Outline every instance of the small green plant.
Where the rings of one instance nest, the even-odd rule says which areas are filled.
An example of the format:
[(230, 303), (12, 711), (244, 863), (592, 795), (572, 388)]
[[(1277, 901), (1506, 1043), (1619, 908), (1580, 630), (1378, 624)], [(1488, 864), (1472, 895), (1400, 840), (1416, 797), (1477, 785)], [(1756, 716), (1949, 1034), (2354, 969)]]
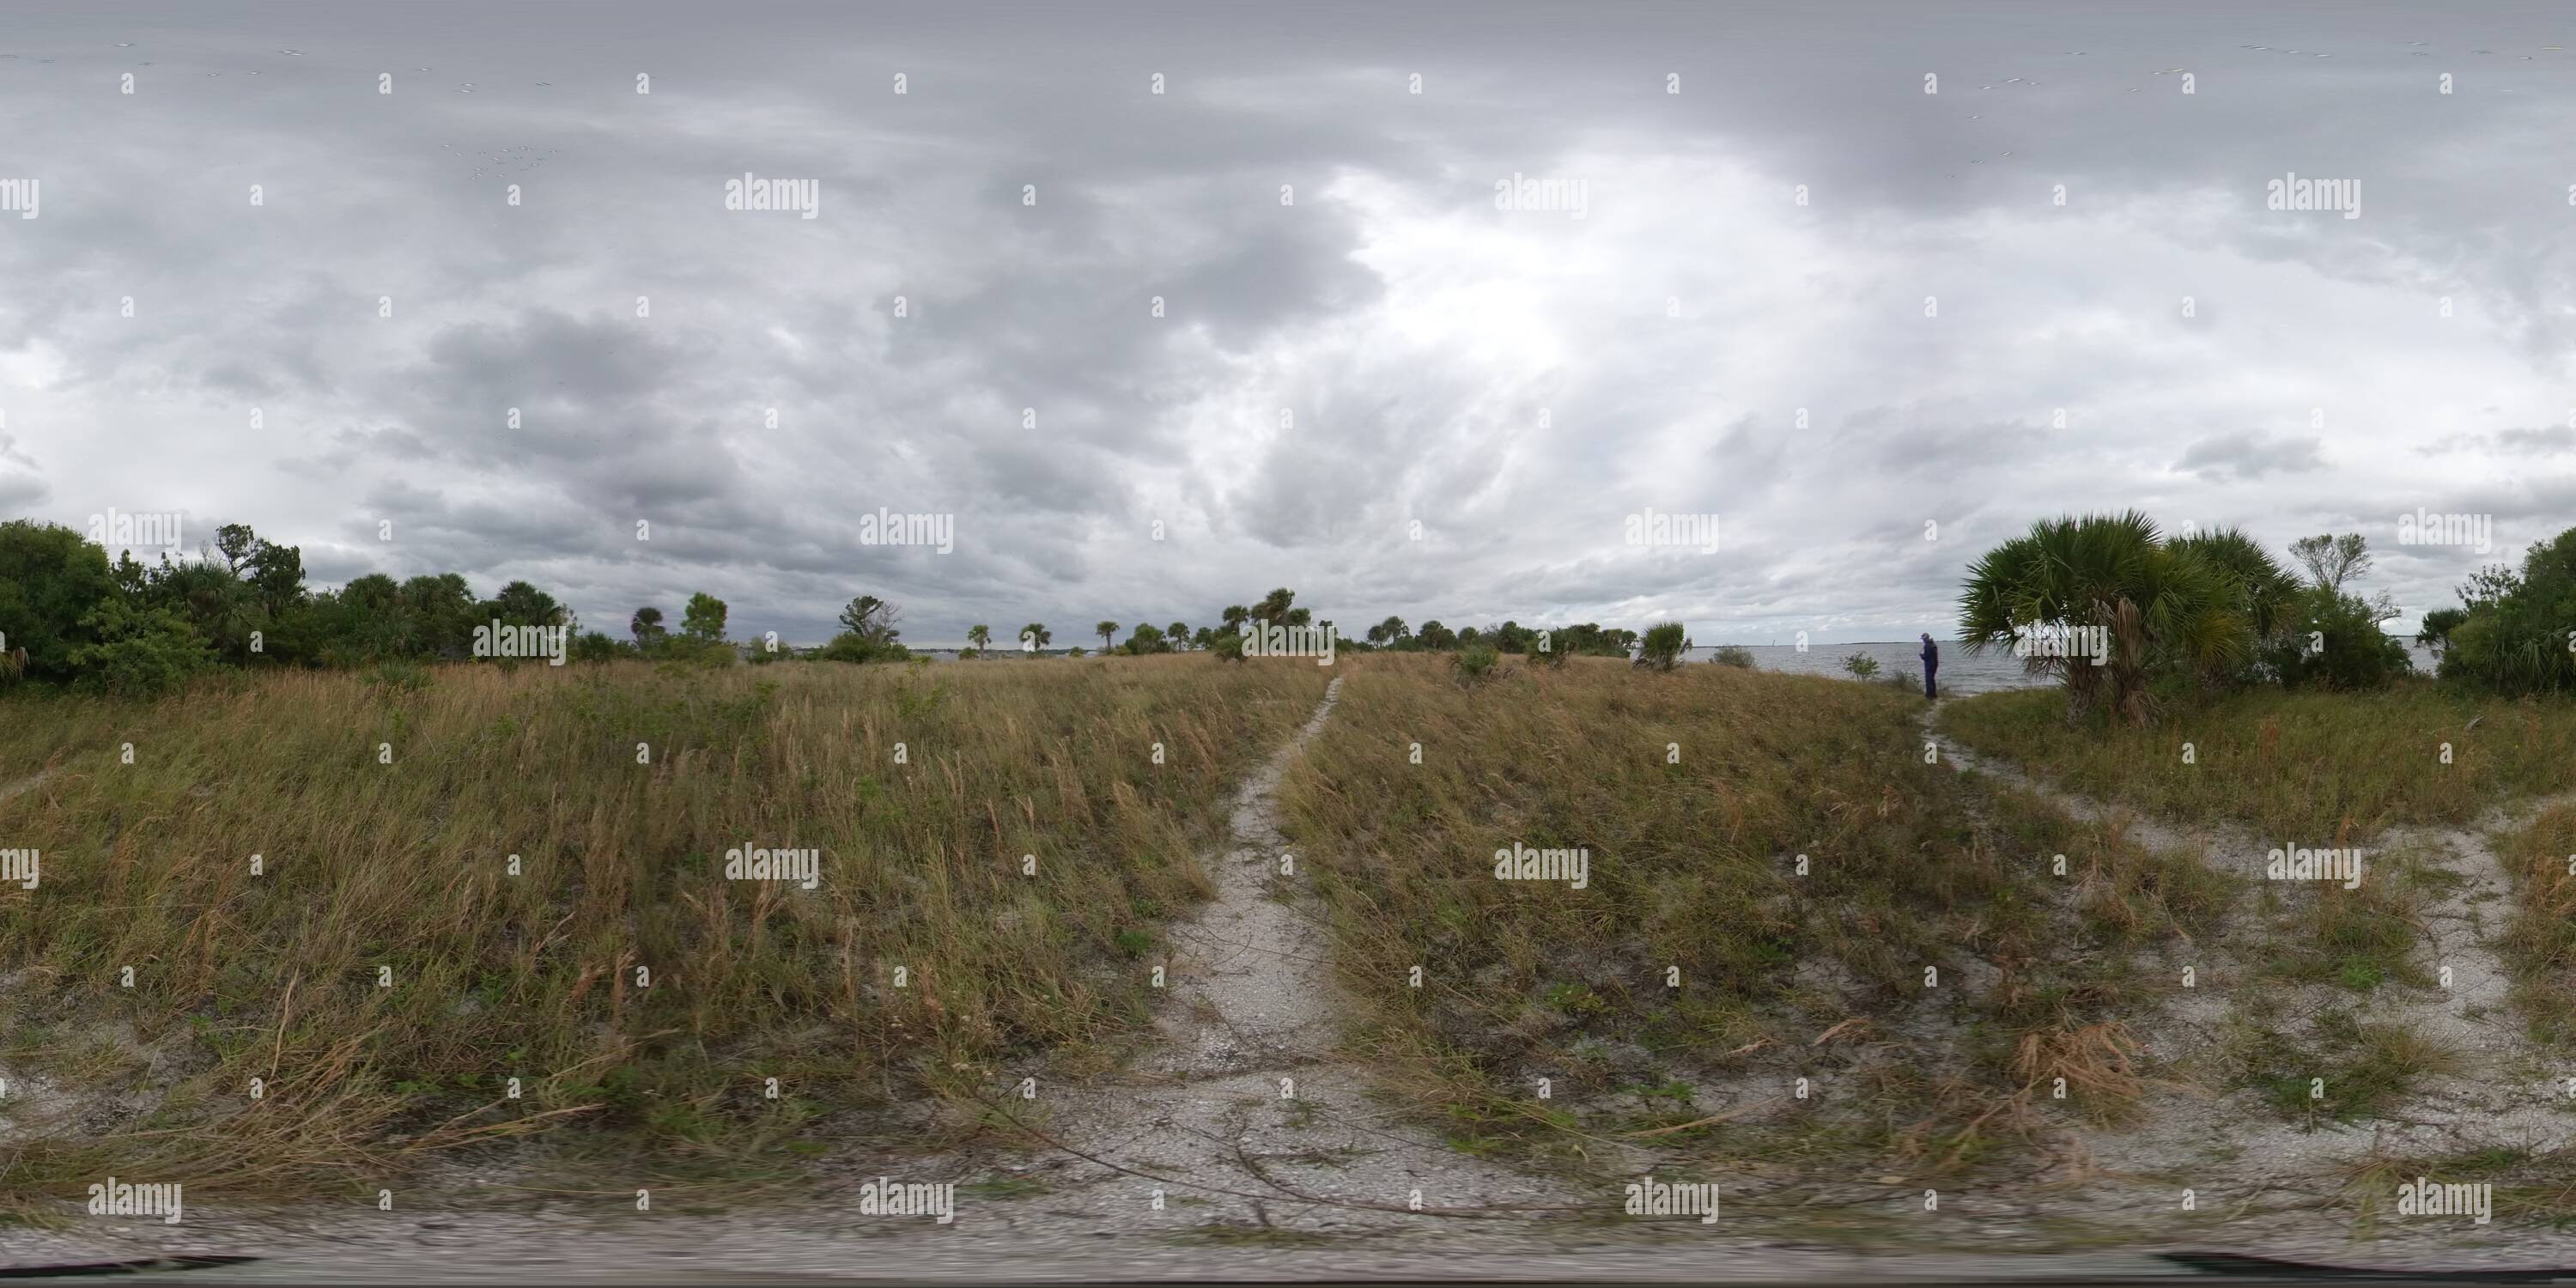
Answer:
[(1731, 645), (1718, 648), (1712, 659), (1713, 663), (1744, 669), (1753, 669), (1755, 665), (1754, 658), (1749, 649)]
[(1878, 661), (1864, 653), (1856, 652), (1845, 657), (1842, 663), (1844, 671), (1859, 679), (1868, 681), (1877, 675), (1880, 669)]
[(1479, 644), (1463, 648), (1451, 656), (1453, 671), (1461, 685), (1474, 685), (1496, 676), (1500, 652), (1491, 645)]

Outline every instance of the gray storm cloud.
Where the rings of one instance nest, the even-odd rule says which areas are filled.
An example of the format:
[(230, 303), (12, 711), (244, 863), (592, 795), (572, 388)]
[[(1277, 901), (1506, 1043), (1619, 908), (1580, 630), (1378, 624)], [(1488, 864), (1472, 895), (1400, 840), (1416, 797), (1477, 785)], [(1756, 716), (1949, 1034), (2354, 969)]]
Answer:
[[(2389, 550), (2403, 511), (2493, 513), (2501, 559), (2564, 523), (2575, 280), (2553, 148), (2571, 96), (2546, 9), (2136, 4), (2024, 17), (1931, 4), (1798, 7), (1316, 5), (525, 7), (453, 2), (432, 7), (18, 5), (0, 59), (10, 178), (40, 182), (41, 210), (0, 225), (0, 510), (77, 525), (108, 508), (224, 516), (305, 548), (317, 577), (462, 570), (482, 593), (524, 575), (601, 627), (703, 588), (731, 602), (738, 627), (816, 641), (856, 593), (904, 603), (908, 638), (954, 643), (971, 623), (1208, 620), (1279, 583), (1336, 620), (1691, 622), (1697, 638), (1901, 638), (1945, 627), (1963, 565), (2042, 514), (2137, 505), (2174, 523), (2243, 523), (2268, 542), (2355, 527)], [(1722, 516), (1715, 554), (1626, 548), (1621, 519), (1646, 510)], [(2401, 603), (2442, 603), (2477, 557), (2412, 550), (2376, 574)], [(951, 515), (952, 553), (868, 542), (860, 518), (880, 510)], [(2265, 185), (2288, 174), (2366, 186), (2360, 213), (2267, 208)], [(812, 209), (726, 209), (727, 180), (811, 183)], [(1494, 198), (1517, 175), (1582, 193), (1582, 213)]]

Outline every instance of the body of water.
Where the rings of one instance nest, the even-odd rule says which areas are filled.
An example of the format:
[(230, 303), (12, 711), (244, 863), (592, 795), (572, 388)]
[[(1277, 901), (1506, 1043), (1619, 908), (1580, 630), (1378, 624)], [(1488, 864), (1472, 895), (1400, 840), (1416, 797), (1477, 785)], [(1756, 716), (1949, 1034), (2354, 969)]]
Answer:
[[(1878, 661), (1880, 676), (1908, 672), (1921, 682), (1920, 640), (1897, 642), (1870, 642), (1810, 645), (1804, 652), (1791, 645), (1739, 645), (1751, 654), (1758, 669), (1849, 678), (1842, 661), (1852, 653), (1863, 653)], [(1982, 656), (1972, 656), (1959, 641), (1940, 641), (1937, 679), (1945, 694), (1964, 695), (2053, 684), (2053, 679), (2026, 674), (2022, 661), (2007, 650), (1989, 650)], [(2431, 653), (2409, 642), (2408, 650), (2419, 673), (2432, 675), (2435, 659)], [(1689, 660), (1694, 663), (1711, 661), (1716, 651), (1713, 647), (1692, 648)]]

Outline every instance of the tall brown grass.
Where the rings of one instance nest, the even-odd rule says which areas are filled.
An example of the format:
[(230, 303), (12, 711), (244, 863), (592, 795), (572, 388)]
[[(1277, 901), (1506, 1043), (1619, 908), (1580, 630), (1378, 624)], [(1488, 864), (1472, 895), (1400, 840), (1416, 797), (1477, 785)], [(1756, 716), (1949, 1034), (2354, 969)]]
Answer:
[[(1214, 838), (1231, 784), (1310, 714), (1328, 677), (1316, 668), (1177, 658), (981, 662), (920, 667), (442, 667), (426, 678), (273, 673), (146, 704), (23, 696), (0, 702), (0, 785), (46, 775), (0, 808), (0, 844), (42, 851), (39, 889), (0, 888), (1, 1062), (13, 1071), (13, 1117), (0, 1130), (0, 1192), (110, 1163), (154, 1178), (287, 1186), (380, 1172), (436, 1148), (571, 1128), (658, 1155), (739, 1160), (771, 1156), (821, 1114), (866, 1112), (996, 1076), (1020, 1053), (1109, 1041), (1143, 1017), (1158, 925), (1206, 891), (1193, 855)], [(740, 846), (819, 849), (820, 888), (726, 879), (725, 851)]]
[[(1996, 1102), (2078, 1067), (2077, 1096), (2123, 1097), (2134, 1090), (2123, 1027), (2141, 1014), (2119, 952), (2206, 921), (2225, 900), (2217, 878), (2186, 858), (2148, 855), (2111, 830), (2080, 826), (2035, 799), (1986, 791), (1922, 757), (1918, 699), (1881, 686), (1706, 665), (1658, 675), (1591, 659), (1464, 686), (1427, 659), (1371, 656), (1352, 668), (1338, 715), (1283, 787), (1292, 831), (1317, 862), (1345, 977), (1362, 1002), (1353, 1036), (1417, 1112), (1447, 1117), (1469, 1148), (1636, 1127), (1668, 1146), (1741, 1127), (1683, 1128), (1707, 1113), (1692, 1097), (1746, 1078), (1784, 1099), (1796, 1075), (1848, 1074), (1834, 1130), (1854, 1129), (1853, 1148), (1900, 1153), (1940, 1136), (1939, 1158), (1964, 1155)], [(1516, 846), (1587, 849), (1590, 885), (1496, 879), (1494, 852)]]

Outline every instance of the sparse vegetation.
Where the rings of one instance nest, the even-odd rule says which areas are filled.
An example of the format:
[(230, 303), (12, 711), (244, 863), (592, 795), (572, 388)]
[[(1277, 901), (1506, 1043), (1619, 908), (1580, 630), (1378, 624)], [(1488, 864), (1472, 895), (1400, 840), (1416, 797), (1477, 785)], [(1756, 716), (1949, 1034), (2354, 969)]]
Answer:
[[(1576, 659), (1560, 677), (1496, 679), (1489, 694), (1463, 691), (1409, 658), (1368, 658), (1347, 677), (1343, 707), (1283, 786), (1293, 836), (1315, 860), (1346, 980), (1362, 1001), (1352, 1031), (1420, 1114), (1446, 1122), (1461, 1149), (1547, 1149), (1572, 1134), (1686, 1125), (1712, 1111), (1660, 1098), (1622, 1109), (1625, 1085), (1786, 1085), (1795, 1074), (1829, 1068), (1854, 1089), (1847, 1116), (1808, 1109), (1803, 1148), (1773, 1138), (1776, 1124), (1693, 1125), (1658, 1144), (1740, 1151), (1776, 1147), (1913, 1154), (1935, 1166), (1964, 1166), (2000, 1144), (2013, 1101), (2036, 1078), (2080, 1070), (2092, 1112), (2115, 1113), (2131, 1089), (2124, 1021), (2150, 1011), (2114, 959), (2081, 943), (2139, 945), (2206, 928), (2226, 896), (2208, 870), (2071, 821), (2031, 797), (1981, 792), (1915, 754), (1914, 703), (1872, 686), (1723, 667), (1692, 668), (1645, 686), (1627, 668)], [(1496, 852), (1582, 848), (1588, 882), (1496, 879)], [(2081, 855), (2065, 883), (2006, 855)], [(1413, 765), (1391, 727), (1438, 751)], [(1985, 1027), (1992, 1041), (1961, 1042), (1957, 1020)], [(1421, 989), (1404, 986), (1415, 964), (1427, 972)], [(1925, 989), (1925, 967), (1938, 967), (1941, 990)]]
[(2576, 707), (2516, 704), (2416, 680), (2374, 693), (2287, 692), (2262, 687), (2174, 705), (2158, 728), (2122, 727), (2100, 717), (2070, 725), (2048, 691), (1985, 693), (1944, 707), (1940, 727), (1972, 748), (1997, 754), (2072, 791), (2178, 818), (2234, 819), (2276, 837), (2370, 836), (2390, 825), (2416, 823), (2466, 824), (2488, 806), (2576, 789)]

